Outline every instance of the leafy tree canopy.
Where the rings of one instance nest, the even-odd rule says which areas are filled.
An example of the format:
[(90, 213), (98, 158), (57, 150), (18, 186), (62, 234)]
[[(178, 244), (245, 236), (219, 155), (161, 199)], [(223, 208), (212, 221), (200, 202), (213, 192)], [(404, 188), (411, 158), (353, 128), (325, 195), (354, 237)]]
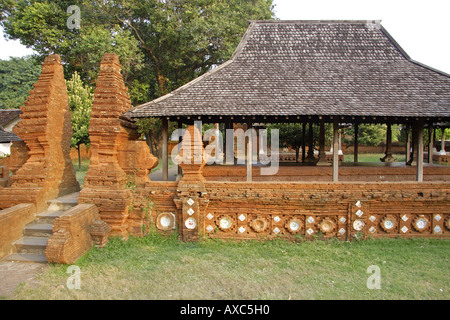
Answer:
[(41, 67), (34, 57), (24, 57), (22, 58), (12, 58), (9, 60), (0, 60), (0, 109), (4, 109), (19, 108), (26, 100), (30, 91), (33, 87), (33, 85), (37, 80), (41, 71)]
[[(207, 71), (212, 67), (229, 59), (248, 26), (248, 20), (274, 18), (272, 0), (116, 0), (106, 1), (98, 0), (58, 1), (34, 0), (0, 0), (1, 15), (0, 22), (10, 39), (19, 39), (25, 45), (35, 50), (41, 58), (51, 53), (59, 53), (65, 63), (65, 71), (68, 76), (77, 71), (85, 83), (94, 84), (97, 75), (100, 59), (105, 52), (114, 52), (119, 55), (126, 83), (129, 88), (133, 104), (145, 102), (162, 95), (188, 82)], [(68, 7), (74, 4), (80, 7), (81, 29), (71, 29), (67, 28)]]

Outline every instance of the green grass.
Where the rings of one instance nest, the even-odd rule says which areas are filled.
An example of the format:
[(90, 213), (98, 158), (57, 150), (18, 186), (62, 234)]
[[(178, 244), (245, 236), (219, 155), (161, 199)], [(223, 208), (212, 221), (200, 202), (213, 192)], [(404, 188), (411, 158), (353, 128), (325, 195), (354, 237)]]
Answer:
[[(283, 240), (265, 241), (233, 241), (203, 240), (197, 243), (183, 243), (173, 237), (166, 238), (154, 234), (144, 238), (131, 238), (127, 241), (113, 239), (102, 249), (94, 248), (75, 263), (81, 270), (81, 290), (70, 290), (65, 286), (69, 276), (66, 265), (50, 265), (43, 274), (32, 282), (20, 287), (13, 299), (198, 299), (207, 300), (237, 299), (241, 300), (252, 299), (284, 300), (292, 299), (450, 299), (450, 244), (449, 240), (425, 239), (383, 239), (348, 242), (333, 240), (324, 241), (318, 240), (295, 243)], [(381, 290), (371, 290), (367, 288), (367, 267), (377, 265), (381, 271)]]
[[(381, 162), (380, 159), (381, 158), (385, 156), (384, 152), (379, 154), (359, 154), (358, 157), (358, 162)], [(393, 157), (397, 159), (397, 162), (404, 162), (405, 160), (405, 155), (403, 154), (393, 154)], [(344, 157), (344, 162), (353, 162), (354, 158), (354, 154), (345, 154)]]
[(79, 168), (79, 166), (78, 159), (74, 160), (71, 162), (73, 163), (76, 175), (76, 178), (79, 183), (81, 188), (83, 187), (86, 174), (87, 171), (89, 166), (90, 160), (88, 159), (82, 159), (81, 162), (81, 168)]

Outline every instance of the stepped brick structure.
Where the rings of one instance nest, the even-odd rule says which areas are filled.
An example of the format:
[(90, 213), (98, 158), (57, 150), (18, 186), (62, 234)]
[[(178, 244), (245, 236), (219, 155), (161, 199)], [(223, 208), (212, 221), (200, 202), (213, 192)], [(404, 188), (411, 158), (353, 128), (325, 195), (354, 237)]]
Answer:
[(129, 97), (120, 72), (121, 68), (118, 57), (114, 54), (105, 54), (101, 62), (99, 74), (94, 95), (94, 100), (92, 108), (89, 130), (92, 154), (89, 168), (86, 175), (84, 187), (80, 194), (79, 203), (92, 203), (97, 205), (102, 220), (106, 222), (112, 227), (111, 234), (124, 237), (128, 236), (129, 225), (128, 221), (129, 213), (133, 200), (133, 186), (144, 184), (149, 181), (148, 173), (159, 161), (151, 155), (145, 141), (138, 141), (135, 125), (122, 115), (131, 108)]
[(67, 91), (60, 57), (56, 55), (49, 55), (44, 61), (42, 67), (42, 73), (21, 110), (20, 121), (14, 128), (14, 133), (24, 141), (16, 143), (12, 148), (14, 154), (10, 165), (13, 170), (12, 183), (10, 187), (2, 189), (0, 195), (0, 208), (5, 208), (24, 203), (34, 203), (38, 212), (46, 207), (45, 201), (66, 194), (79, 191), (79, 185), (76, 179), (74, 169), (69, 154), (72, 131)]

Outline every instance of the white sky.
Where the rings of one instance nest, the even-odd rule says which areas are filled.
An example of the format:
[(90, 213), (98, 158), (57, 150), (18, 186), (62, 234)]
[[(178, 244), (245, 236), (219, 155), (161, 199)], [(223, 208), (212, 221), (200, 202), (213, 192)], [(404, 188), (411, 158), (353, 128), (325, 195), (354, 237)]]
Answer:
[[(381, 20), (381, 23), (391, 35), (408, 54), (413, 59), (432, 67), (450, 74), (450, 0), (444, 0), (345, 0), (274, 0), (276, 16), (283, 20)], [(0, 28), (0, 59), (7, 59), (11, 56), (19, 57), (33, 52), (26, 48), (17, 41), (6, 41)]]

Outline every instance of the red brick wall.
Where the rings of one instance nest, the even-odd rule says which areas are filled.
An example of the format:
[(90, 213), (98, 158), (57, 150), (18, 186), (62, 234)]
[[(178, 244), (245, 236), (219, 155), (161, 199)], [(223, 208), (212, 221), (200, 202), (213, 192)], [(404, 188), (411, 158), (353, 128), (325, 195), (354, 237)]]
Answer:
[(23, 231), (24, 226), (34, 220), (36, 209), (33, 204), (20, 204), (0, 211), (0, 258), (10, 253), (13, 248), (12, 243), (22, 237)]

